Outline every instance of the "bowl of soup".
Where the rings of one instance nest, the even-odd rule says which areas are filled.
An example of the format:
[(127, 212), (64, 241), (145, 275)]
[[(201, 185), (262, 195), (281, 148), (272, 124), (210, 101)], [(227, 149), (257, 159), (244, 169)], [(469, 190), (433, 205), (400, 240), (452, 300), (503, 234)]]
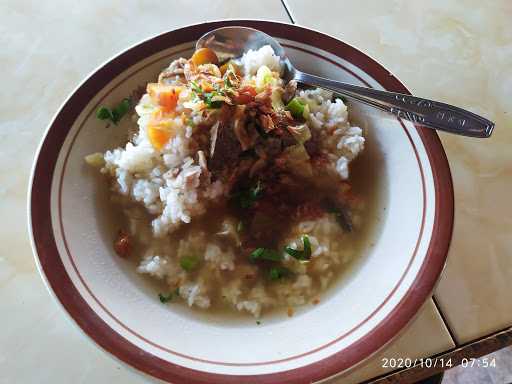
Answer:
[(68, 314), (95, 343), (128, 364), (165, 381), (180, 383), (231, 382), (264, 383), (317, 381), (346, 371), (385, 345), (407, 324), (430, 294), (444, 264), (453, 225), (453, 191), (446, 157), (436, 133), (324, 90), (282, 80), (282, 63), (269, 46), (258, 47), (229, 62), (220, 62), (212, 50), (195, 50), (195, 41), (203, 34), (220, 26), (239, 25), (260, 29), (278, 39), (298, 68), (311, 73), (364, 86), (406, 93), (407, 89), (382, 66), (358, 50), (334, 38), (301, 27), (272, 22), (246, 20), (214, 22), (182, 28), (147, 40), (115, 57), (87, 78), (62, 106), (47, 131), (35, 161), (31, 186), (29, 223), (37, 265), (49, 289)]

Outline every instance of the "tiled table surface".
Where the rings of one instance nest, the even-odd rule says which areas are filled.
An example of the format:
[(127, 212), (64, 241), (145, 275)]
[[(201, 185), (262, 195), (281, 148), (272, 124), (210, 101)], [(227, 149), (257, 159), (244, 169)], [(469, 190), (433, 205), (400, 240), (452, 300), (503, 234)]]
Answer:
[(161, 2), (109, 1), (67, 2), (63, 0), (41, 1), (0, 1), (0, 62), (2, 86), (0, 90), (0, 137), (3, 143), (0, 153), (0, 217), (4, 218), (0, 226), (0, 383), (73, 383), (90, 382), (139, 383), (151, 381), (101, 353), (73, 327), (47, 294), (33, 262), (26, 229), (26, 193), (30, 168), (35, 150), (49, 120), (69, 92), (94, 68), (120, 50), (144, 38), (186, 24), (222, 18), (261, 18), (290, 22), (285, 4), (294, 22), (331, 34), (369, 53), (402, 79), (413, 93), (462, 106), (487, 116), (498, 123), (494, 136), (485, 142), (440, 134), (448, 155), (454, 178), (456, 199), (456, 226), (447, 265), (435, 294), (435, 302), (429, 299), (415, 319), (390, 346), (346, 376), (331, 383), (353, 383), (383, 374), (381, 357), (423, 357), (433, 355), (512, 325), (512, 302), (510, 296), (512, 273), (512, 206), (507, 195), (512, 189), (512, 76), (512, 2), (504, 0), (482, 4), (476, 1), (368, 1), (288, 0), (230, 1), (208, 0)]

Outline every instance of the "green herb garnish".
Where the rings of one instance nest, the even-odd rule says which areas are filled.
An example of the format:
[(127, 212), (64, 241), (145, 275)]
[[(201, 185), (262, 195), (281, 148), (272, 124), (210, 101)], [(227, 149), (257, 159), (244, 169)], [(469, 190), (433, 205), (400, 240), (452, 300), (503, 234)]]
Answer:
[(198, 266), (199, 262), (199, 258), (198, 258), (194, 256), (184, 256), (180, 258), (180, 264), (181, 268), (188, 272), (193, 270)]
[(215, 109), (217, 109), (221, 107), (223, 102), (220, 100), (212, 101), (213, 96), (220, 96), (219, 92), (213, 91), (212, 92), (206, 93), (203, 94), (204, 98), (204, 101), (208, 108)]
[(271, 280), (278, 280), (285, 277), (290, 275), (291, 271), (284, 267), (282, 267), (276, 266), (278, 267), (274, 267), (270, 268), (269, 273), (268, 275)]
[(254, 187), (253, 187), (249, 190), (250, 194), (253, 199), (256, 199), (260, 197), (263, 191), (263, 185), (261, 181), (259, 179)]
[(246, 209), (251, 207), (261, 196), (263, 192), (264, 187), (262, 181), (258, 180), (255, 185), (249, 188), (250, 189), (243, 190), (236, 194), (234, 197), (240, 207)]
[(168, 295), (165, 295), (161, 293), (159, 293), (158, 296), (160, 300), (161, 303), (166, 303), (170, 301), (172, 301), (173, 295), (174, 297), (173, 293), (169, 293)]
[(117, 124), (122, 118), (130, 109), (132, 105), (131, 98), (124, 98), (118, 105), (111, 109), (105, 106), (102, 106), (97, 110), (96, 117), (101, 120), (109, 120), (113, 123), (117, 125)]
[(205, 103), (207, 107), (213, 109), (217, 109), (221, 107), (223, 102), (220, 100), (212, 101), (213, 96), (222, 96), (222, 90), (218, 87), (213, 86), (217, 89), (211, 92), (206, 92), (194, 81), (190, 81), (191, 87), (196, 97), (201, 98)]
[(192, 90), (198, 94), (202, 94), (203, 93), (203, 89), (194, 81), (190, 81), (191, 86)]
[(281, 261), (282, 259), (282, 254), (274, 250), (266, 248), (257, 248), (251, 253), (249, 258), (251, 262), (255, 262), (259, 260), (276, 261)]
[(290, 247), (285, 247), (285, 252), (296, 259), (302, 261), (306, 261), (310, 259), (312, 253), (310, 241), (308, 236), (303, 234), (302, 238), (303, 246), (303, 250), (300, 250), (294, 249)]
[(172, 301), (175, 296), (179, 296), (179, 287), (177, 287), (174, 291), (166, 295), (159, 293), (158, 296), (161, 303), (166, 303)]
[(107, 107), (103, 106), (99, 108), (96, 114), (96, 117), (101, 120), (106, 120), (108, 119), (113, 121), (114, 119), (114, 117), (111, 109)]
[(294, 118), (301, 118), (303, 117), (305, 105), (297, 98), (295, 97), (286, 105), (286, 109), (290, 111)]

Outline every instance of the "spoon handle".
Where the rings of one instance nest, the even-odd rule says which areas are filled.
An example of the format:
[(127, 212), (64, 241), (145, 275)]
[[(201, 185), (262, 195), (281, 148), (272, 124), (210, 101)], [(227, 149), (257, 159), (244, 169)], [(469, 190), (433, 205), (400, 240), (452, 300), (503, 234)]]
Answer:
[(395, 115), (399, 117), (430, 128), (466, 136), (482, 138), (490, 137), (494, 128), (494, 123), (480, 116), (468, 111), (451, 105), (414, 96), (357, 86), (296, 71), (294, 79), (301, 83), (328, 89)]

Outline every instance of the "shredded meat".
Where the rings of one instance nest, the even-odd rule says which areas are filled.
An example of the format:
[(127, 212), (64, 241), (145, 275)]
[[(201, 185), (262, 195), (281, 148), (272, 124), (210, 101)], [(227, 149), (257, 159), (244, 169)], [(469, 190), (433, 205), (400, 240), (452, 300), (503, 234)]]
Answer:
[(292, 125), (294, 124), (294, 120), (290, 112), (288, 111), (274, 111), (271, 115), (275, 126), (276, 126), (281, 129), (286, 129), (287, 126)]
[(295, 95), (297, 88), (297, 81), (293, 80), (290, 80), (284, 89), (284, 93), (282, 97), (284, 103), (287, 104)]
[(270, 132), (271, 130), (275, 129), (275, 126), (273, 121), (270, 115), (265, 114), (261, 114), (260, 116), (259, 114), (259, 120), (262, 127), (266, 133)]
[(237, 105), (235, 111), (233, 119), (233, 130), (240, 144), (243, 151), (244, 151), (250, 148), (254, 145), (254, 137), (251, 137), (248, 133), (245, 126), (246, 118), (247, 117), (245, 113), (246, 107), (245, 105)]
[(265, 90), (259, 93), (254, 97), (254, 101), (257, 103), (264, 105), (271, 105), (271, 90), (270, 88), (266, 88)]
[(164, 83), (173, 82), (176, 76), (184, 77), (184, 68), (187, 63), (187, 60), (183, 58), (178, 59), (173, 61), (168, 68), (161, 72), (158, 79), (159, 83)]

